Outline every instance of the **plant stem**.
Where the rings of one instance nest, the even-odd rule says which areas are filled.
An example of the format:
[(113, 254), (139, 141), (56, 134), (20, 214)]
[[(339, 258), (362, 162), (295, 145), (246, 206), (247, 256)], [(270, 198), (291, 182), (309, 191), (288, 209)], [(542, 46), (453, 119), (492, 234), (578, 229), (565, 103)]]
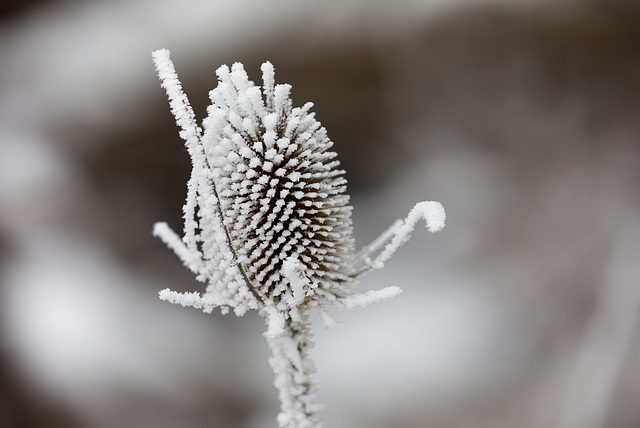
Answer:
[(322, 423), (318, 415), (322, 407), (317, 398), (317, 384), (313, 376), (315, 372), (315, 366), (308, 354), (313, 345), (312, 337), (309, 326), (308, 314), (303, 309), (300, 313), (300, 319), (295, 321), (289, 318), (286, 322), (283, 333), (276, 337), (267, 337), (267, 342), (271, 351), (269, 362), (275, 377), (274, 384), (279, 393), (281, 409), (277, 419), (279, 427), (286, 428), (322, 428)]

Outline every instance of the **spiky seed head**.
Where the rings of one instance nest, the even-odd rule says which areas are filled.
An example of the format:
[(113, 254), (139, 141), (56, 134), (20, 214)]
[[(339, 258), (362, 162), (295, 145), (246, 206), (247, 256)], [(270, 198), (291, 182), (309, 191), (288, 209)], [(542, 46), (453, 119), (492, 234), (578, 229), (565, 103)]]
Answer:
[(325, 130), (310, 112), (311, 102), (300, 108), (292, 108), (289, 85), (275, 85), (273, 65), (263, 64), (263, 86), (259, 87), (249, 80), (241, 64), (217, 69), (219, 85), (209, 94), (212, 102), (202, 131), (174, 69), (168, 49), (153, 52), (154, 63), (193, 164), (184, 210), (184, 235), (182, 239), (164, 222), (156, 223), (153, 230), (200, 279), (208, 283), (206, 293), (179, 293), (166, 289), (160, 292), (160, 299), (209, 311), (219, 306), (224, 314), (232, 307), (238, 316), (250, 309), (258, 309), (268, 320), (267, 336), (274, 337), (282, 333), (286, 320), (301, 320), (303, 309), (317, 303), (326, 326), (336, 325), (323, 307), (323, 301), (344, 308), (360, 307), (398, 295), (401, 289), (393, 287), (351, 295), (350, 290), (357, 280), (375, 269), (380, 269), (396, 250), (408, 240), (417, 222), (424, 219), (430, 232), (436, 232), (444, 227), (446, 215), (441, 203), (430, 201), (417, 203), (404, 220), (398, 220), (370, 244), (354, 255), (351, 222), (345, 179)]
[(295, 267), (305, 278), (304, 292), (307, 299), (336, 294), (337, 288), (349, 281), (353, 249), (351, 214), (344, 175), (325, 129), (310, 111), (312, 103), (293, 109), (289, 84), (274, 84), (274, 67), (268, 62), (262, 65), (263, 87), (256, 86), (248, 77), (242, 65), (236, 62), (231, 69), (224, 65), (217, 70), (218, 86), (210, 92), (211, 104), (204, 125), (203, 145), (210, 163), (224, 224), (235, 256), (250, 282), (261, 294), (276, 302), (292, 292), (290, 275), (285, 275), (282, 268), (285, 261), (295, 261)]

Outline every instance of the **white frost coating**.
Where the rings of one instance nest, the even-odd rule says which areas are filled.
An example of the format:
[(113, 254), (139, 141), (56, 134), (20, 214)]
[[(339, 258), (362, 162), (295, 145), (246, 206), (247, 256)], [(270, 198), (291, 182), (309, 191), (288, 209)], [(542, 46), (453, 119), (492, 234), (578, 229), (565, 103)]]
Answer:
[(284, 314), (280, 311), (273, 307), (266, 310), (267, 314), (267, 326), (266, 337), (274, 338), (280, 336), (284, 332), (285, 320)]
[(445, 227), (446, 213), (444, 208), (441, 203), (434, 201), (427, 201), (416, 204), (416, 205), (409, 214), (407, 221), (408, 223), (413, 216), (417, 216), (414, 222), (417, 222), (420, 217), (424, 218), (426, 222), (426, 226), (429, 231), (433, 233), (441, 230)]
[(321, 320), (326, 329), (330, 329), (334, 328), (340, 325), (327, 310), (319, 306), (318, 310)]
[(198, 252), (195, 234), (198, 224), (194, 221), (198, 187), (203, 164), (203, 160), (196, 147), (201, 140), (202, 130), (197, 125), (194, 112), (178, 78), (175, 68), (170, 58), (170, 52), (166, 48), (152, 52), (152, 57), (162, 86), (165, 90), (170, 104), (171, 111), (178, 125), (181, 129), (179, 135), (185, 141), (185, 145), (192, 158), (194, 166), (187, 186), (188, 190), (186, 202), (184, 208), (184, 231), (185, 235), (184, 242), (191, 252)]
[(396, 286), (392, 286), (377, 290), (372, 290), (365, 293), (351, 295), (341, 299), (338, 299), (337, 304), (339, 308), (349, 309), (360, 308), (398, 296), (402, 293), (402, 289)]
[(162, 86), (166, 90), (172, 112), (180, 129), (180, 134), (192, 160), (193, 167), (187, 187), (187, 199), (183, 208), (184, 214), (184, 237), (181, 242), (177, 235), (165, 225), (160, 224), (154, 231), (180, 258), (186, 266), (196, 273), (198, 279), (209, 283), (201, 304), (194, 296), (186, 297), (181, 300), (169, 299), (174, 302), (194, 302), (190, 305), (210, 312), (213, 305), (232, 306), (238, 315), (243, 314), (249, 308), (258, 309), (258, 295), (251, 293), (228, 237), (214, 180), (215, 173), (212, 169), (203, 142), (203, 133), (196, 123), (195, 116), (187, 98), (183, 91), (167, 49), (161, 49), (153, 53), (153, 58)]
[(304, 266), (300, 261), (296, 255), (292, 255), (283, 262), (282, 267), (282, 273), (289, 285), (291, 292), (291, 299), (289, 303), (291, 307), (297, 306), (303, 302), (306, 296), (305, 288), (308, 288), (309, 284), (309, 280), (304, 273)]
[(158, 222), (154, 224), (153, 232), (153, 236), (157, 237), (163, 241), (179, 258), (192, 272), (197, 273), (199, 272), (201, 265), (201, 260), (198, 253), (195, 253), (189, 250), (179, 236), (170, 228), (166, 222)]
[(153, 52), (152, 57), (161, 83), (167, 94), (169, 100), (172, 113), (176, 119), (176, 123), (181, 127), (180, 135), (190, 148), (200, 139), (202, 132), (196, 123), (195, 115), (186, 95), (183, 91), (182, 87), (170, 57), (170, 52), (166, 49), (161, 49)]
[(269, 61), (263, 63), (261, 67), (262, 72), (263, 84), (263, 90), (265, 94), (266, 102), (268, 108), (273, 108), (273, 94), (275, 83), (275, 71), (273, 66)]
[(198, 292), (191, 292), (181, 293), (167, 289), (160, 290), (159, 295), (160, 300), (175, 304), (179, 304), (184, 307), (193, 307), (197, 309), (202, 309), (204, 312), (209, 313), (216, 307), (221, 305), (215, 303), (209, 299), (202, 297)]
[(403, 223), (404, 220), (398, 219), (377, 238), (373, 242), (366, 246), (361, 249), (355, 257), (354, 262), (357, 263), (367, 259), (371, 254), (379, 249), (393, 237), (395, 233), (400, 227)]
[(277, 337), (267, 337), (267, 342), (271, 351), (269, 363), (274, 374), (274, 385), (278, 391), (281, 404), (281, 411), (277, 418), (279, 427), (296, 428), (322, 428), (318, 413), (323, 409), (317, 398), (317, 383), (314, 377), (315, 367), (307, 352), (314, 345), (310, 339), (309, 322), (305, 314), (299, 322), (289, 321), (285, 326), (285, 332)]
[[(365, 257), (365, 263), (372, 269), (381, 269), (386, 261), (390, 259), (393, 254), (401, 246), (408, 241), (419, 219), (425, 219), (427, 229), (431, 232), (437, 232), (444, 228), (445, 224), (446, 214), (444, 208), (439, 202), (431, 201), (417, 203), (409, 213), (404, 221), (397, 221), (367, 248), (365, 252), (369, 254), (386, 241), (389, 241), (381, 253), (372, 261)], [(363, 273), (367, 273), (366, 269)]]
[(351, 214), (344, 175), (325, 129), (310, 111), (312, 102), (293, 109), (289, 84), (276, 84), (273, 64), (262, 64), (263, 87), (255, 86), (240, 63), (217, 68), (218, 86), (209, 92), (211, 102), (201, 130), (176, 73), (167, 49), (153, 52), (153, 60), (193, 166), (187, 186), (187, 197), (183, 208), (184, 237), (180, 238), (166, 223), (156, 223), (153, 231), (207, 287), (204, 293), (180, 293), (166, 289), (159, 293), (161, 300), (210, 312), (218, 306), (224, 314), (232, 308), (238, 317), (255, 308), (268, 324), (264, 335), (272, 351), (270, 361), (281, 403), (278, 424), (285, 428), (321, 428), (313, 363), (307, 353), (313, 344), (309, 326), (308, 309), (317, 308), (324, 326), (331, 328), (338, 324), (324, 307), (331, 304), (340, 309), (359, 308), (397, 296), (402, 290), (396, 286), (359, 294), (350, 293), (357, 280), (374, 269), (381, 268), (397, 249), (408, 240), (418, 221), (425, 218), (428, 231), (434, 232), (444, 228), (445, 211), (438, 202), (421, 202), (412, 209), (404, 220), (398, 220), (379, 237), (356, 254), (352, 235)]

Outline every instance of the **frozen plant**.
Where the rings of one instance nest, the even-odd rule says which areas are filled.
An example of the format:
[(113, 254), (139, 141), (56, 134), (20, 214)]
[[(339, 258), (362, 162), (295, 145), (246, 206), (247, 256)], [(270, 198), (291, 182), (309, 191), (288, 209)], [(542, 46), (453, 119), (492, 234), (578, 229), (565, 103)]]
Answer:
[(249, 80), (241, 63), (217, 69), (218, 86), (210, 92), (211, 103), (201, 129), (197, 124), (194, 113), (182, 89), (167, 49), (153, 52), (153, 60), (193, 165), (184, 208), (184, 237), (180, 237), (164, 223), (156, 223), (154, 232), (206, 286), (204, 293), (180, 293), (166, 289), (160, 292), (160, 299), (210, 312), (217, 307), (226, 314), (231, 308), (239, 317), (252, 308), (264, 317), (267, 325), (265, 336), (271, 351), (270, 362), (282, 407), (277, 419), (280, 428), (322, 427), (313, 362), (308, 354), (312, 344), (308, 314), (311, 309), (317, 310), (326, 326), (330, 327), (336, 324), (326, 308), (350, 309), (360, 307), (398, 295), (401, 288), (391, 287), (354, 295), (351, 291), (359, 278), (381, 267), (409, 237), (418, 221), (424, 219), (430, 232), (444, 228), (445, 212), (440, 202), (419, 202), (404, 220), (398, 220), (375, 241), (356, 253), (352, 236), (351, 211), (344, 178), (326, 131), (310, 112), (312, 102), (293, 108), (290, 96), (291, 85), (275, 84), (273, 67), (268, 61), (262, 65), (262, 87)]

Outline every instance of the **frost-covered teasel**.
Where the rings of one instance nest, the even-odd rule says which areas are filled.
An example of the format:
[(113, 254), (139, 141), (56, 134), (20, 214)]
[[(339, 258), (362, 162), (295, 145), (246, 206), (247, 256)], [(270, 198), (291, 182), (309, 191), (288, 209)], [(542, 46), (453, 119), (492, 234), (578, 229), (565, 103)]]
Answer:
[(400, 290), (397, 286), (355, 295), (352, 290), (358, 279), (375, 269), (379, 269), (408, 238), (419, 220), (424, 219), (430, 232), (444, 228), (445, 213), (438, 202), (421, 202), (413, 208), (406, 219), (397, 221), (374, 242), (356, 253), (352, 236), (351, 209), (346, 191), (346, 181), (327, 133), (311, 111), (312, 102), (294, 108), (290, 97), (291, 85), (275, 83), (274, 68), (268, 61), (262, 65), (262, 87), (250, 82), (242, 64), (217, 69), (218, 86), (209, 93), (211, 102), (201, 129), (182, 89), (167, 50), (153, 52), (154, 62), (193, 165), (184, 208), (184, 234), (182, 239), (164, 223), (156, 223), (154, 231), (207, 286), (204, 293), (178, 293), (167, 289), (159, 293), (163, 300), (209, 311), (218, 306), (226, 313), (231, 307), (238, 316), (250, 309), (258, 310), (268, 321), (267, 337), (272, 350), (271, 366), (275, 373), (282, 405), (279, 425), (289, 427), (320, 427), (313, 388), (309, 387), (313, 366), (306, 353), (310, 343), (306, 309), (316, 308), (327, 326), (336, 325), (326, 308), (329, 304), (347, 310), (398, 295)]

